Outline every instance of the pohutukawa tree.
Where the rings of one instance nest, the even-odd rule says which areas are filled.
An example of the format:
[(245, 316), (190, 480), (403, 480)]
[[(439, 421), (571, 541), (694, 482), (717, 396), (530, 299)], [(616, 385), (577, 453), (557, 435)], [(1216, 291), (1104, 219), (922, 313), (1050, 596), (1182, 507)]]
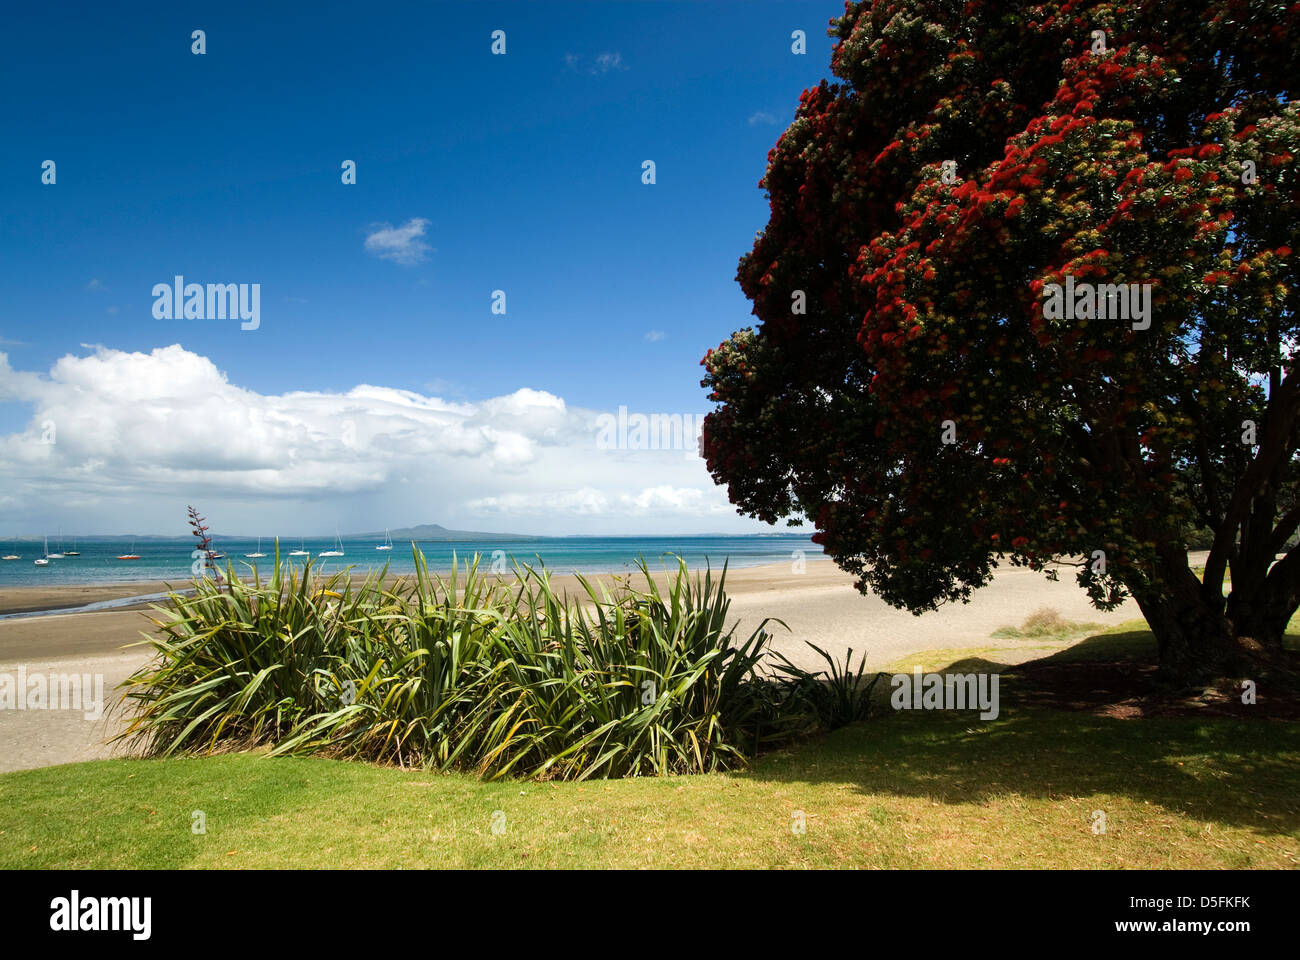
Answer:
[[(1158, 639), (1163, 669), (1180, 680), (1232, 673), (1250, 657), (1277, 658), (1285, 626), (1300, 603), (1300, 498), (1297, 493), (1300, 390), (1295, 319), (1298, 113), (1295, 98), (1300, 5), (1268, 2), (1014, 3), (879, 0), (852, 4), (832, 26), (834, 83), (804, 91), (795, 119), (771, 152), (762, 185), (770, 197), (771, 219), (739, 266), (738, 279), (760, 324), (737, 332), (703, 359), (710, 398), (722, 404), (705, 421), (704, 452), (711, 472), (743, 512), (768, 521), (812, 519), (817, 540), (863, 589), (917, 613), (970, 597), (1001, 559), (1054, 574), (1060, 561), (1078, 565), (1077, 579), (1102, 609), (1134, 597)], [(1209, 529), (1213, 541), (1202, 579), (1188, 566), (1188, 536)]]

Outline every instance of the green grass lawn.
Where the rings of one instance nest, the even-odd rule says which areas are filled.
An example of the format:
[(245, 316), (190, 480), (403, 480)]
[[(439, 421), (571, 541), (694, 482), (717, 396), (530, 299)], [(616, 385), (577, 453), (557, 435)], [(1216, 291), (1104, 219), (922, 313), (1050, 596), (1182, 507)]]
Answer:
[[(1210, 717), (1115, 719), (1079, 712), (1016, 708), (1014, 674), (1003, 687), (1002, 715), (989, 723), (973, 715), (889, 712), (761, 759), (742, 773), (584, 782), (483, 781), (470, 775), (384, 768), (361, 763), (234, 754), (197, 759), (99, 761), (0, 775), (0, 868), (715, 867), (768, 868), (816, 867), (1295, 868), (1300, 861), (1300, 723)], [(1050, 662), (1152, 658), (1153, 639), (1137, 622), (1077, 641), (1047, 643)], [(1002, 646), (909, 657), (894, 668), (908, 671), (912, 663), (996, 666), (983, 658)], [(191, 832), (196, 809), (206, 814), (206, 835)], [(1106, 832), (1093, 833), (1094, 810), (1104, 812)], [(880, 684), (878, 703), (887, 705), (888, 684)], [(807, 830), (792, 830), (801, 810)]]
[[(245, 753), (199, 759), (102, 761), (0, 775), (0, 866), (12, 868), (429, 867), (1101, 867), (1196, 868), (1295, 867), (1300, 856), (1300, 724), (1201, 719), (1114, 720), (1057, 711), (1009, 712), (994, 722), (924, 713), (899, 714), (849, 727), (788, 752), (765, 756), (747, 773), (578, 783), (483, 782), (468, 775), (439, 775), (321, 759), (272, 759)], [(206, 813), (207, 835), (190, 831), (194, 810)], [(1095, 810), (1105, 812), (1106, 833), (1091, 832)], [(794, 833), (795, 811), (804, 811), (806, 833)]]

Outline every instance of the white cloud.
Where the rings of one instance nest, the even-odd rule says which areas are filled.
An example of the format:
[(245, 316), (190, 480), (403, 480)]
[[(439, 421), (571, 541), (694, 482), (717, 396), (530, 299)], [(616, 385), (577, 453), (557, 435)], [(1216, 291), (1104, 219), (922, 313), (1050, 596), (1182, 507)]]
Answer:
[(584, 487), (577, 490), (557, 492), (546, 494), (511, 493), (498, 496), (481, 498), (471, 501), (469, 505), (472, 510), (487, 514), (497, 513), (518, 516), (561, 513), (580, 515), (604, 514), (608, 509), (610, 500), (600, 491), (590, 487)]
[(647, 487), (633, 495), (623, 495), (620, 502), (628, 512), (639, 514), (696, 516), (710, 514), (727, 514), (732, 511), (724, 492), (719, 488), (702, 489), (698, 488), (680, 488), (669, 485)]
[(694, 517), (729, 514), (733, 511), (720, 487), (707, 489), (661, 485), (619, 494), (612, 498), (600, 490), (589, 486), (543, 494), (513, 493), (470, 501), (473, 508), (485, 513), (498, 513), (524, 517), (532, 515), (555, 514), (586, 515), (609, 514), (621, 516)]
[(374, 256), (404, 265), (411, 265), (425, 260), (431, 248), (419, 238), (423, 236), (429, 223), (427, 219), (417, 217), (409, 220), (397, 228), (387, 223), (372, 224), (365, 241), (365, 249)]
[(749, 126), (764, 125), (776, 125), (779, 121), (777, 117), (771, 112), (759, 110), (755, 112), (749, 117), (748, 122)]
[(656, 342), (664, 340), (666, 336), (665, 332), (660, 330), (650, 330), (644, 334), (644, 340), (648, 342)]
[(628, 69), (622, 62), (621, 52), (602, 52), (589, 60), (585, 57), (574, 53), (565, 53), (564, 60), (567, 68), (572, 71), (593, 76), (599, 76), (615, 71), (624, 71)]
[(258, 516), (320, 530), (331, 529), (359, 503), (374, 504), (359, 529), (433, 521), (454, 527), (532, 533), (630, 533), (754, 529), (754, 522), (739, 520), (699, 459), (680, 450), (603, 449), (597, 444), (599, 411), (574, 408), (552, 393), (526, 387), (475, 402), (457, 402), (408, 390), (365, 384), (336, 390), (263, 394), (237, 385), (209, 359), (173, 344), (144, 354), (94, 346), (60, 359), (46, 372), (15, 370), (0, 351), (0, 400), (26, 405), (32, 412), (24, 430), (0, 436), (0, 529), (38, 531), (49, 518), (62, 523), (72, 505), (82, 505), (102, 532), (137, 529), (164, 531), (177, 504), (199, 501), (221, 516), (221, 528), (257, 530)]

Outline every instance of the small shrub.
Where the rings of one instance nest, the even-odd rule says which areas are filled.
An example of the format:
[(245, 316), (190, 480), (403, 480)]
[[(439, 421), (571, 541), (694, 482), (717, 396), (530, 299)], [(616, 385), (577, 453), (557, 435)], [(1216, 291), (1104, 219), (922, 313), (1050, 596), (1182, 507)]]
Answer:
[(1103, 628), (1101, 624), (1076, 622), (1067, 620), (1054, 608), (1043, 607), (1031, 613), (1022, 623), (1020, 627), (1002, 627), (992, 633), (992, 637), (1008, 639), (1058, 639)]
[(1023, 622), (1020, 628), (1021, 635), (1030, 636), (1044, 636), (1069, 631), (1072, 625), (1066, 620), (1061, 615), (1055, 608), (1043, 607), (1029, 614)]

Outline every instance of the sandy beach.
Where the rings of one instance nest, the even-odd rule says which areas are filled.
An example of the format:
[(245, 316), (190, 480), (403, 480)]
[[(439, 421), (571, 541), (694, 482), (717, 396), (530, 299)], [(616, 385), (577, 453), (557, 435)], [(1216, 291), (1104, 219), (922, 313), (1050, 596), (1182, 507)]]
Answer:
[[(0, 616), (11, 614), (72, 608), (129, 597), (163, 593), (173, 588), (183, 589), (185, 585), (146, 581), (114, 584), (74, 585), (7, 586), (0, 588)], [(138, 607), (147, 606), (139, 603)]]
[[(1036, 655), (1031, 642), (990, 640), (990, 634), (1001, 627), (1019, 625), (1030, 612), (1049, 606), (1067, 620), (1112, 624), (1141, 617), (1132, 601), (1107, 614), (1094, 609), (1069, 577), (1055, 583), (1030, 570), (1007, 567), (968, 604), (948, 607), (917, 617), (854, 590), (851, 578), (828, 560), (808, 561), (805, 573), (795, 573), (788, 563), (731, 570), (726, 581), (737, 631), (747, 636), (765, 617), (783, 621), (789, 630), (773, 624), (773, 647), (804, 667), (820, 666), (820, 658), (805, 645), (810, 641), (841, 658), (848, 648), (866, 656), (869, 667), (877, 670), (921, 651), (998, 646), (1000, 660), (1010, 662)], [(111, 690), (149, 659), (148, 647), (134, 646), (149, 627), (147, 603), (135, 608), (53, 614), (0, 621), (0, 674), (18, 671), (103, 674), (106, 699), (115, 699)], [(0, 772), (110, 756), (116, 752), (103, 742), (121, 728), (113, 717), (91, 722), (74, 712), (0, 710)], [(133, 583), (87, 587), (6, 588), (0, 591), (0, 614), (69, 607), (165, 591), (165, 584)], [(578, 590), (574, 577), (556, 576), (555, 585)]]

